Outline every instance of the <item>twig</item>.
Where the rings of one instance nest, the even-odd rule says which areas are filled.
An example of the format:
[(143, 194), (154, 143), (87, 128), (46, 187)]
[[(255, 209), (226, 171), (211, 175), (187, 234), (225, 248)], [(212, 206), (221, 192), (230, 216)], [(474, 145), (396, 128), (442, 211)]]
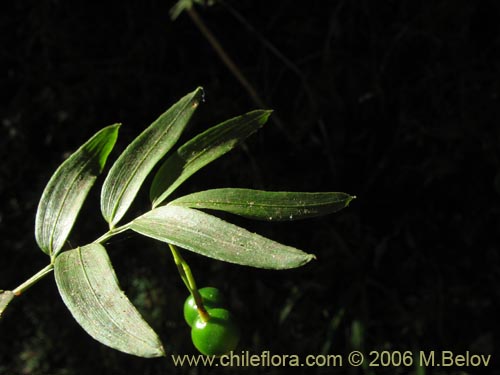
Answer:
[(243, 17), (244, 16), (227, 3), (225, 1), (219, 0), (220, 3), (245, 27), (252, 33), (253, 33), (262, 44), (266, 48), (280, 60), (282, 61), (284, 65), (298, 77), (302, 85), (310, 104), (312, 110), (316, 112), (317, 106), (313, 92), (308, 83), (306, 78), (298, 66), (281, 52), (278, 48), (258, 31), (248, 20)]
[(211, 45), (221, 60), (245, 89), (257, 105), (265, 109), (266, 106), (264, 102), (251, 84), (246, 78), (231, 58), (224, 49), (219, 41), (216, 37), (206, 25), (193, 6), (187, 9), (187, 13), (206, 39)]
[[(247, 79), (238, 67), (234, 61), (225, 50), (218, 39), (206, 25), (193, 6), (186, 9), (186, 10), (190, 18), (213, 48), (221, 60), (240, 83), (258, 107), (267, 108), (267, 106), (251, 83)], [(274, 113), (272, 119), (280, 130), (285, 134), (289, 141), (294, 142), (286, 131), (284, 125), (278, 116)]]

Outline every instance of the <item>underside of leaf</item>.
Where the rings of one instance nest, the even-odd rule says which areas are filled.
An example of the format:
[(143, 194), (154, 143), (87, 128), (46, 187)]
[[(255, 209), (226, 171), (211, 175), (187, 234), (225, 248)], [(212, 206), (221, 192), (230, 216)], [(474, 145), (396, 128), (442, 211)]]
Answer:
[(299, 267), (309, 262), (314, 256), (292, 247), (284, 245), (264, 237), (200, 211), (179, 206), (167, 205), (153, 210), (141, 216), (132, 222), (131, 229), (146, 236), (162, 241), (173, 244), (211, 258), (228, 262), (260, 268), (275, 269), (285, 269)]
[(106, 221), (113, 227), (123, 217), (135, 198), (145, 179), (157, 163), (171, 148), (176, 142), (202, 99), (204, 89), (200, 87), (182, 98), (164, 113), (139, 135), (124, 151), (112, 166), (103, 184), (101, 195), (101, 211)]
[(150, 191), (150, 197), (153, 208), (159, 205), (179, 186), (192, 175), (202, 168), (228, 152), (255, 132), (265, 124), (272, 111), (266, 110), (255, 110), (240, 116), (235, 117), (213, 127), (198, 135), (184, 144), (164, 162), (156, 174), (153, 180)]
[(157, 335), (145, 321), (120, 288), (110, 260), (104, 247), (99, 244), (91, 244), (86, 246), (61, 253), (56, 259), (54, 270), (57, 285), (64, 302), (76, 320), (90, 336), (103, 344), (123, 352), (142, 357), (159, 357), (165, 354), (161, 343)]
[(49, 255), (55, 255), (61, 250), (72, 228), (80, 210), (87, 196), (97, 177), (101, 172), (118, 136), (119, 123), (102, 129), (61, 164), (49, 181), (42, 195), (37, 211), (35, 227), (36, 240), (40, 248)]

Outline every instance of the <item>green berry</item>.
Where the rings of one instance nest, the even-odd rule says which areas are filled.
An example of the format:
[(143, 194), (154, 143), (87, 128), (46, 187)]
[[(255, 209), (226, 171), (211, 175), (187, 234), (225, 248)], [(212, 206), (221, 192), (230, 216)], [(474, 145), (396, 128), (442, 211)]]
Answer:
[(209, 320), (205, 322), (199, 316), (195, 321), (192, 327), (191, 336), (194, 345), (202, 354), (219, 356), (227, 353), (235, 349), (239, 341), (240, 331), (231, 314), (228, 310), (221, 308), (215, 308), (207, 311), (210, 316)]
[[(206, 310), (222, 307), (224, 306), (224, 299), (222, 294), (217, 288), (211, 287), (205, 287), (198, 290), (201, 296), (203, 304)], [(185, 301), (183, 311), (185, 320), (189, 326), (193, 326), (194, 322), (199, 316), (196, 304), (194, 299), (191, 294)]]

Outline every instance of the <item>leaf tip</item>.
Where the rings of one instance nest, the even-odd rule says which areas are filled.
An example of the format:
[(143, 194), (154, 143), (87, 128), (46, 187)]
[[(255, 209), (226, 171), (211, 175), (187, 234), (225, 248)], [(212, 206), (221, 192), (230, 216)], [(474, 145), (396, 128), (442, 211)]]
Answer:
[(119, 133), (118, 132), (122, 125), (122, 123), (116, 123), (110, 126), (115, 132), (115, 133)]
[(200, 103), (205, 101), (205, 95), (203, 87), (199, 86), (192, 93), (188, 94), (190, 96), (189, 101), (192, 111), (196, 110)]
[(300, 253), (300, 258), (295, 260), (293, 263), (290, 263), (285, 266), (279, 269), (286, 269), (297, 268), (302, 267), (314, 260), (317, 260), (316, 254), (306, 253), (300, 250), (301, 254)]
[(353, 201), (355, 199), (357, 199), (357, 196), (353, 195), (348, 195), (348, 197), (345, 204), (345, 207), (348, 207), (352, 200)]
[(274, 111), (275, 110), (269, 109), (261, 111), (263, 112), (262, 118), (261, 116), (262, 125), (266, 123), (271, 115)]
[(197, 99), (201, 100), (201, 102), (205, 102), (205, 92), (203, 87), (202, 86), (198, 86), (194, 91), (194, 97)]
[(303, 267), (304, 266), (312, 261), (317, 259), (316, 255), (308, 253), (302, 252), (301, 250), (302, 254), (300, 255), (300, 259), (298, 259), (293, 263), (288, 264), (285, 266), (278, 268), (281, 269), (287, 269)]
[(310, 261), (317, 260), (317, 258), (315, 254), (307, 254), (307, 258), (304, 264), (306, 264), (310, 262)]

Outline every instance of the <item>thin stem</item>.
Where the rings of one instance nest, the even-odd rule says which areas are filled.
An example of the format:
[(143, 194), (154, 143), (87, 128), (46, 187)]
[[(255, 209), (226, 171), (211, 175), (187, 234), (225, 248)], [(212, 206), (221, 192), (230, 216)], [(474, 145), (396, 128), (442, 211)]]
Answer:
[(307, 97), (310, 103), (311, 107), (314, 112), (317, 106), (311, 89), (304, 75), (297, 65), (288, 58), (273, 44), (266, 38), (240, 13), (234, 8), (229, 4), (224, 1), (220, 0), (219, 3), (223, 5), (233, 16), (251, 32), (253, 33), (264, 46), (266, 48), (280, 60), (293, 72), (297, 75), (302, 84)]
[(30, 287), (36, 283), (44, 277), (53, 270), (53, 264), (51, 263), (42, 269), (27, 280), (21, 284), (12, 291), (16, 297), (20, 295)]
[[(55, 255), (51, 260), (50, 264), (46, 266), (28, 279), (17, 287), (12, 291), (15, 296), (19, 296), (26, 291), (30, 287), (35, 284), (48, 274), (53, 271), (55, 259)], [(130, 223), (124, 225), (109, 231), (94, 241), (94, 243), (101, 243), (105, 241), (113, 236), (122, 232), (129, 229)]]
[[(205, 23), (196, 10), (193, 5), (185, 10), (193, 22), (212, 47), (220, 59), (233, 75), (240, 83), (247, 92), (257, 106), (263, 108), (267, 108), (267, 106), (255, 88), (245, 76), (223, 47), (221, 43), (218, 39)], [(273, 113), (272, 120), (284, 134), (290, 142), (294, 143), (294, 141), (286, 130), (285, 126), (277, 114)]]
[(194, 7), (187, 8), (187, 13), (206, 39), (210, 43), (221, 60), (245, 89), (255, 102), (261, 107), (265, 107), (265, 104), (249, 81), (246, 78), (231, 58), (224, 49), (216, 37), (205, 24), (198, 14)]
[(118, 227), (110, 230), (95, 240), (94, 243), (102, 243), (112, 237), (129, 229), (131, 223), (128, 223)]
[(196, 283), (193, 276), (190, 268), (186, 261), (185, 261), (176, 247), (176, 246), (169, 243), (169, 247), (171, 251), (176, 265), (181, 278), (189, 291), (193, 297), (199, 314), (202, 320), (206, 323), (210, 318), (210, 316), (205, 308), (203, 304), (202, 298), (197, 288)]

